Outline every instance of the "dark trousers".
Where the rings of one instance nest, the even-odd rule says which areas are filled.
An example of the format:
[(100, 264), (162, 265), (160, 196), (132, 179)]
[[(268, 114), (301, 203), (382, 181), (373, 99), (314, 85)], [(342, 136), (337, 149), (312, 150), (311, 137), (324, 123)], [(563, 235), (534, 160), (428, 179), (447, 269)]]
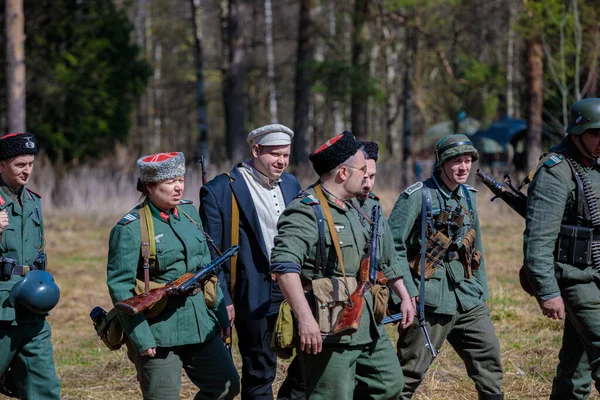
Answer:
[[(277, 358), (270, 348), (271, 335), (277, 316), (273, 315), (259, 320), (235, 320), (235, 326), (238, 338), (239, 349), (242, 359), (241, 395), (243, 400), (273, 400), (272, 386), (277, 372)], [(296, 357), (288, 367), (288, 374), (279, 391), (277, 398), (283, 400), (292, 399), (296, 400), (304, 398), (304, 389), (301, 370)]]

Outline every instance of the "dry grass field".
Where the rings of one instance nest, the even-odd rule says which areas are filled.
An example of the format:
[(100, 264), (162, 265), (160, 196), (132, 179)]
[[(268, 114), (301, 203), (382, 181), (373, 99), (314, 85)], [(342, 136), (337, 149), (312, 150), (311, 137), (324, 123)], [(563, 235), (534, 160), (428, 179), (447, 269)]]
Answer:
[[(136, 399), (141, 397), (132, 366), (127, 359), (124, 349), (110, 353), (97, 338), (88, 315), (92, 307), (98, 305), (108, 309), (110, 302), (105, 282), (105, 268), (108, 235), (111, 227), (119, 218), (118, 212), (127, 211), (128, 205), (121, 202), (109, 212), (76, 213), (59, 211), (48, 213), (46, 220), (47, 249), (50, 267), (61, 290), (61, 301), (48, 319), (52, 326), (55, 357), (59, 377), (62, 382), (62, 395), (64, 399)], [(489, 204), (490, 193), (481, 189), (479, 203), (485, 249), (486, 265), (491, 293), (490, 305), (495, 326), (500, 339), (505, 376), (504, 386), (507, 399), (548, 399), (561, 339), (561, 323), (550, 320), (542, 316), (535, 301), (520, 289), (517, 273), (522, 257), (522, 234), (524, 223), (515, 213), (499, 202)], [(449, 346), (445, 344), (416, 397), (421, 400), (430, 399), (458, 400), (477, 398), (474, 386), (467, 376), (461, 361)], [(180, 397), (191, 400), (196, 390), (185, 379)], [(381, 193), (386, 212), (390, 210), (398, 193)], [(395, 327), (389, 327), (390, 336), (396, 336)], [(234, 359), (239, 366), (239, 355), (235, 350)], [(103, 204), (110, 210), (111, 204)], [(279, 370), (286, 371), (283, 364)]]

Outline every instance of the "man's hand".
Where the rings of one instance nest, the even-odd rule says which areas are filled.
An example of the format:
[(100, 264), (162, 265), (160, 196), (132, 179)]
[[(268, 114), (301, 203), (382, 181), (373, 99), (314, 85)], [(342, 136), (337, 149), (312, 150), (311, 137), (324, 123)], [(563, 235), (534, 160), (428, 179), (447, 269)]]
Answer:
[(298, 319), (298, 330), (300, 337), (300, 349), (310, 354), (316, 354), (322, 351), (322, 338), (320, 330), (318, 325), (315, 319), (311, 314), (305, 318), (301, 319)]
[(1, 212), (0, 210), (0, 234), (2, 233), (5, 228), (5, 227), (9, 225), (8, 214), (6, 210), (2, 210)]
[(231, 337), (231, 327), (227, 327), (220, 330), (219, 335), (222, 341), (225, 342), (227, 338)]
[(541, 308), (543, 315), (556, 320), (558, 319), (562, 320), (564, 318), (565, 312), (564, 306), (564, 302), (561, 296), (560, 296), (544, 301), (538, 299), (538, 302)]
[(235, 309), (233, 304), (226, 306), (226, 308), (230, 324), (231, 328), (232, 327), (234, 326), (235, 316)]
[(144, 351), (145, 352), (140, 353), (140, 356), (147, 356), (152, 358), (156, 356), (156, 348), (150, 348)]

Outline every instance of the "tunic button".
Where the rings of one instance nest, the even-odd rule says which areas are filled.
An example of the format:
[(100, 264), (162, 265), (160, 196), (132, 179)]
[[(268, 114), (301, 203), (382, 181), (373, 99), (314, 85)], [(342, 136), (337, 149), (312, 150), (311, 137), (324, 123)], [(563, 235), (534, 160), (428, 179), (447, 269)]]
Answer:
[(341, 241), (338, 242), (340, 243), (338, 244), (343, 245), (343, 242)]

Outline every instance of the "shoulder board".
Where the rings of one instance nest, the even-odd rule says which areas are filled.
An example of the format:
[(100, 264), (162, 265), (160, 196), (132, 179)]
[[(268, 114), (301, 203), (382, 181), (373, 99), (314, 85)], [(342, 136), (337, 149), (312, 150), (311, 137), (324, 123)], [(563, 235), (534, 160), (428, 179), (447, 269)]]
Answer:
[(193, 201), (189, 200), (180, 200), (179, 205), (182, 205), (193, 204)]
[(307, 205), (311, 205), (320, 204), (319, 200), (313, 195), (310, 194), (305, 191), (300, 191), (296, 197), (296, 198), (300, 198), (302, 203)]
[(123, 217), (118, 223), (120, 225), (126, 225), (136, 220), (140, 219), (140, 214), (136, 212), (130, 212), (124, 216)]
[(465, 187), (470, 191), (474, 192), (478, 192), (479, 191), (475, 188), (467, 184), (464, 184)]
[(32, 194), (41, 199), (41, 195), (28, 188), (26, 188), (27, 191), (31, 194)]
[(374, 194), (375, 193), (370, 192), (368, 196), (368, 197), (377, 201), (381, 200), (379, 198), (379, 197)]
[(418, 182), (408, 187), (402, 194), (406, 194), (408, 196), (412, 195), (414, 193), (423, 187), (423, 182)]
[(547, 160), (543, 162), (543, 165), (548, 169), (550, 169), (563, 162), (564, 158), (564, 156), (559, 154), (552, 154)]

